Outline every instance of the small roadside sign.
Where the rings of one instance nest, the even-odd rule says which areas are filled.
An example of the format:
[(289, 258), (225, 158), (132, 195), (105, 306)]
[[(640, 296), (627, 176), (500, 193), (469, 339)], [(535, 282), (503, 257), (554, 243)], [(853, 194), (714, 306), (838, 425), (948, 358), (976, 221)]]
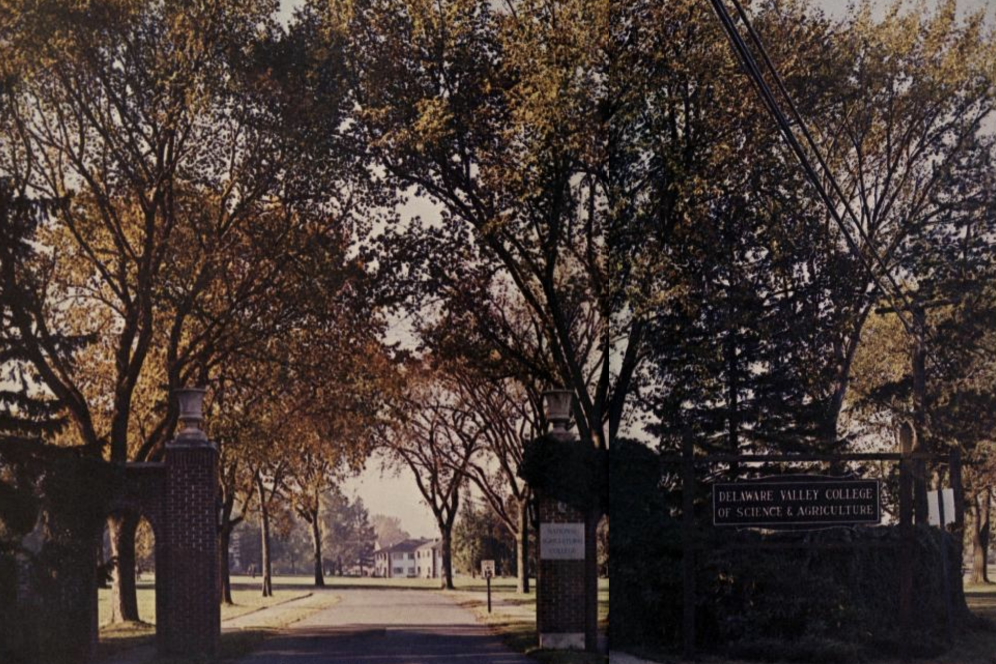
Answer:
[(495, 574), (495, 560), (481, 560), (481, 571), (487, 583), (487, 610), (490, 615), (492, 610), (491, 591), (491, 580)]
[(495, 573), (495, 560), (481, 560), (481, 573), (485, 578), (489, 578), (494, 577)]

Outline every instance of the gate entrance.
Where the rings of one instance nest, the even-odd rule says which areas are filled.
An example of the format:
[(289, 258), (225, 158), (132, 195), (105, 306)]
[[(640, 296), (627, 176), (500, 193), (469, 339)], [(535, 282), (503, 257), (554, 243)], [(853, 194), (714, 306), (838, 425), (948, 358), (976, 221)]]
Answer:
[(27, 614), (60, 616), (64, 625), (57, 640), (41, 640), (31, 648), (43, 654), (44, 661), (89, 662), (95, 659), (98, 640), (97, 563), (95, 553), (109, 515), (127, 515), (132, 519), (145, 518), (153, 528), (155, 540), (156, 644), (162, 654), (213, 656), (217, 652), (220, 633), (220, 616), (218, 575), (217, 478), (217, 449), (200, 428), (202, 390), (179, 390), (182, 431), (167, 445), (163, 463), (132, 463), (111, 472), (111, 489), (83, 523), (70, 524), (77, 535), (69, 539), (75, 552), (66, 556), (59, 570), (60, 592), (31, 587), (31, 574), (23, 575), (18, 599)]

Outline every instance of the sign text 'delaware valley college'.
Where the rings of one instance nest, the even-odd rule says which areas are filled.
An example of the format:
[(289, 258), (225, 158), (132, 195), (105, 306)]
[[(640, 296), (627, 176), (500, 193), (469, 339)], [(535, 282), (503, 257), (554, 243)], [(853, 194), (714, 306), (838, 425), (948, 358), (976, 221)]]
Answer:
[(729, 483), (717, 483), (713, 485), (713, 521), (716, 526), (760, 527), (769, 528), (809, 526), (815, 527), (841, 525), (876, 524), (880, 522), (880, 489), (878, 480), (830, 479), (822, 477), (793, 477), (795, 478), (757, 480)]

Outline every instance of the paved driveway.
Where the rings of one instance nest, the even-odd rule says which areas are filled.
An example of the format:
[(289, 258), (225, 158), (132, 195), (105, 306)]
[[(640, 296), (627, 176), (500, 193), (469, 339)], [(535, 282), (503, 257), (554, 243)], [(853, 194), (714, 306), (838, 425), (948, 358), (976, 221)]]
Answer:
[(532, 664), (532, 660), (510, 651), (485, 627), (479, 624), (471, 612), (461, 607), (448, 597), (432, 591), (383, 589), (336, 589), (332, 592), (342, 597), (339, 603), (289, 627), (279, 636), (268, 640), (252, 655), (242, 660), (242, 664)]

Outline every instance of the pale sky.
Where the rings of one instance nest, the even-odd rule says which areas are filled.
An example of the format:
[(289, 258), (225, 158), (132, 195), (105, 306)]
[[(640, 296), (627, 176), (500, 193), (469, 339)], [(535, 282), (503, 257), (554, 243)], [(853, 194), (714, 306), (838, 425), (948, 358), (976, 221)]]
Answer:
[[(413, 480), (406, 470), (398, 474), (391, 471), (382, 471), (379, 458), (374, 458), (368, 463), (365, 471), (359, 476), (348, 481), (344, 488), (347, 495), (361, 497), (371, 514), (379, 513), (400, 518), (403, 527), (414, 537), (437, 537), (438, 533), (432, 513), (424, 503)], [(845, 0), (812, 0), (814, 5), (821, 7), (832, 17), (843, 17), (853, 4)], [(987, 0), (959, 0), (959, 7), (966, 13), (985, 7), (990, 20), (996, 19), (996, 5), (989, 5)], [(282, 0), (281, 16), (287, 21), (294, 7), (301, 5), (300, 0)], [(408, 205), (408, 210), (417, 214), (432, 215), (432, 206), (414, 203)], [(878, 2), (881, 8), (889, 3)]]
[(380, 514), (397, 517), (401, 520), (402, 527), (414, 537), (431, 538), (438, 537), (438, 529), (431, 511), (423, 501), (413, 479), (408, 471), (398, 474), (390, 470), (382, 471), (380, 456), (370, 459), (362, 475), (347, 481), (343, 488), (346, 495), (352, 497), (360, 497), (371, 515)]

